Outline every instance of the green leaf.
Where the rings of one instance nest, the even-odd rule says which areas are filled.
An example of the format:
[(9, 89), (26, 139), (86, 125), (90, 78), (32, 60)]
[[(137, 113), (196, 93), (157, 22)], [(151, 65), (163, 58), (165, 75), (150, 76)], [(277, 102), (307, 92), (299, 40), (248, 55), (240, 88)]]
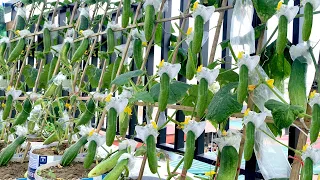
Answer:
[(137, 149), (135, 152), (134, 156), (144, 156), (145, 155), (147, 150), (146, 147), (147, 146), (142, 146), (138, 148)]
[(298, 115), (304, 112), (304, 110), (302, 107), (294, 105), (285, 104), (281, 102), (271, 99), (272, 100), (268, 100), (265, 104), (265, 107), (271, 111), (273, 117), (274, 123), (278, 128), (279, 129), (287, 128), (288, 127), (294, 122)]
[[(198, 85), (192, 85), (191, 89), (190, 87), (187, 93), (187, 96), (182, 100), (181, 104), (185, 106), (194, 107), (196, 104), (198, 96)], [(213, 97), (213, 93), (210, 91), (208, 91), (207, 105), (208, 106), (210, 104), (211, 100)], [(183, 111), (186, 116), (190, 116), (192, 115), (192, 111)], [(194, 114), (195, 116), (195, 113)]]
[(140, 76), (144, 74), (144, 71), (140, 70), (134, 70), (136, 71), (131, 71), (120, 75), (114, 79), (111, 83), (111, 84), (115, 84), (119, 86), (123, 85), (129, 82), (130, 79), (134, 77)]
[(266, 123), (268, 127), (274, 135), (276, 138), (277, 136), (282, 134), (282, 130), (277, 128), (274, 123)]
[(100, 69), (99, 69), (93, 65), (89, 65), (87, 68), (86, 74), (88, 77), (88, 79), (92, 87), (93, 88), (99, 87), (98, 86), (98, 85), (100, 78), (102, 70)]
[(236, 94), (230, 91), (233, 89), (237, 87), (238, 83), (229, 83), (223, 87), (216, 93), (208, 107), (208, 113), (206, 117), (209, 120), (214, 122), (219, 123), (225, 122), (228, 118), (228, 117), (234, 113), (241, 112), (242, 108), (242, 104), (238, 103), (236, 98)]
[[(168, 100), (168, 104), (173, 104), (180, 101), (186, 94), (188, 89), (192, 86), (185, 83), (177, 81), (172, 81), (172, 82), (170, 85), (169, 96)], [(160, 90), (160, 85), (161, 84), (157, 83), (150, 89), (150, 92), (155, 102), (158, 102), (158, 98)]]
[(15, 101), (15, 106), (14, 104), (15, 108), (15, 109), (17, 112), (21, 112), (23, 109), (22, 103), (18, 101)]
[(276, 12), (277, 5), (279, 1), (275, 0), (252, 0), (254, 7), (258, 15), (258, 16), (262, 22), (262, 23), (266, 23)]
[(129, 100), (130, 104), (132, 102), (136, 102), (140, 100), (146, 103), (154, 103), (154, 100), (150, 93), (146, 91), (142, 91), (144, 92), (139, 92), (135, 93), (133, 97)]
[(45, 89), (46, 88), (48, 79), (47, 79), (50, 66), (50, 64), (46, 64), (43, 68), (40, 75), (39, 83), (38, 87), (41, 88)]
[(38, 72), (38, 70), (34, 68), (29, 64), (24, 67), (26, 68), (24, 68), (22, 73), (24, 76), (26, 84), (31, 88), (34, 87)]
[(217, 81), (218, 81), (220, 86), (223, 86), (232, 82), (238, 82), (239, 80), (239, 75), (235, 72), (230, 70), (220, 69), (219, 75), (218, 76), (216, 80)]
[(83, 101), (79, 101), (78, 107), (79, 109), (82, 113), (86, 111), (86, 103)]

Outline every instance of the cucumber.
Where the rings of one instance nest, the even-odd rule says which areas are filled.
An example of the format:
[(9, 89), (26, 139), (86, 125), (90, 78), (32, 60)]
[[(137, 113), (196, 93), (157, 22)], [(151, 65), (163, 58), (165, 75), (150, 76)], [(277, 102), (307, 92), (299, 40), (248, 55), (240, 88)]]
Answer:
[(69, 64), (68, 59), (68, 53), (70, 49), (71, 45), (69, 42), (65, 42), (64, 45), (63, 45), (61, 50), (59, 54), (59, 58), (62, 63), (66, 66), (68, 67)]
[(23, 110), (22, 111), (15, 120), (13, 124), (13, 126), (24, 124), (29, 116), (32, 109), (32, 105), (29, 99), (27, 98), (24, 102), (23, 106)]
[(47, 89), (44, 94), (44, 97), (49, 97), (55, 94), (56, 90), (58, 86), (56, 84), (52, 83), (51, 83)]
[(202, 78), (199, 83), (198, 90), (198, 94), (196, 106), (197, 117), (201, 118), (202, 117), (203, 117), (205, 111), (207, 106), (208, 90), (208, 83), (206, 79)]
[(53, 75), (54, 70), (58, 59), (57, 55), (56, 57), (55, 55), (50, 63), (50, 65), (48, 75), (47, 81), (48, 83), (51, 79)]
[(192, 45), (192, 49), (193, 53), (198, 54), (201, 50), (203, 36), (204, 28), (204, 21), (202, 17), (203, 16), (197, 15), (194, 22), (194, 35)]
[(121, 57), (119, 57), (115, 60), (114, 65), (112, 71), (111, 77), (111, 81), (113, 81), (116, 77), (117, 71), (118, 71), (121, 60)]
[(15, 46), (14, 48), (9, 55), (8, 60), (6, 61), (10, 62), (14, 62), (21, 54), (25, 47), (25, 42), (24, 38), (21, 38)]
[(196, 54), (193, 53), (191, 48), (192, 46), (192, 42), (191, 42), (189, 47), (188, 50), (188, 58), (186, 66), (186, 77), (188, 80), (192, 80), (195, 74), (196, 74), (196, 70), (197, 60)]
[(145, 9), (145, 16), (144, 29), (146, 40), (149, 42), (152, 38), (153, 31), (154, 27), (155, 19), (155, 10), (153, 5), (147, 5)]
[(46, 138), (43, 144), (46, 145), (48, 145), (54, 142), (55, 142), (59, 141), (59, 137), (57, 133), (58, 132), (56, 132), (52, 133), (48, 138)]
[(26, 22), (25, 18), (22, 17), (18, 15), (16, 25), (15, 30), (21, 30), (25, 29), (26, 23)]
[(83, 15), (81, 15), (80, 18), (79, 31), (83, 30), (87, 30), (89, 27), (89, 21), (88, 17), (87, 17)]
[(74, 144), (69, 147), (64, 153), (60, 162), (61, 165), (65, 167), (65, 166), (69, 166), (76, 157), (78, 154), (82, 146), (83, 147), (87, 142), (87, 136), (83, 136)]
[(128, 26), (129, 22), (131, 7), (131, 0), (123, 0), (122, 17), (122, 27), (125, 28)]
[(304, 21), (302, 31), (302, 37), (303, 41), (308, 41), (310, 37), (312, 29), (313, 19), (313, 7), (311, 3), (307, 2), (304, 7)]
[(24, 136), (20, 136), (18, 137), (10, 144), (0, 152), (0, 166), (6, 166), (11, 159), (15, 153), (18, 147), (22, 144), (23, 144), (26, 139), (26, 137)]
[(237, 168), (239, 159), (237, 151), (233, 146), (224, 146), (221, 152), (221, 155), (219, 172), (218, 172), (216, 180), (234, 180), (237, 173)]
[(72, 57), (71, 63), (72, 61), (72, 63), (79, 62), (81, 60), (81, 56), (82, 57), (89, 46), (89, 39), (87, 38), (85, 39), (83, 39), (80, 45), (75, 52)]
[(118, 163), (117, 164), (113, 169), (113, 170), (108, 173), (104, 178), (103, 180), (114, 180), (119, 179), (120, 176), (125, 169), (128, 164), (129, 160), (128, 159), (124, 159), (122, 160)]
[(320, 108), (319, 104), (314, 104), (312, 110), (312, 120), (310, 128), (310, 138), (311, 144), (317, 141), (320, 129)]
[(288, 22), (287, 18), (283, 15), (281, 17), (280, 15), (278, 26), (278, 37), (276, 43), (276, 50), (277, 54), (282, 54), (284, 51), (286, 47), (287, 43), (287, 34)]
[(114, 52), (115, 46), (115, 41), (114, 32), (110, 27), (107, 31), (107, 53), (112, 54)]
[(143, 52), (142, 41), (139, 39), (135, 39), (134, 41), (133, 52), (134, 62), (138, 70), (139, 69), (140, 69), (142, 65), (143, 61)]
[(168, 102), (169, 94), (170, 78), (168, 74), (167, 73), (163, 73), (160, 79), (160, 92), (158, 100), (159, 107), (159, 111), (162, 112), (165, 110)]
[(304, 165), (302, 170), (303, 172), (303, 176), (302, 180), (312, 180), (313, 178), (313, 162), (311, 158), (307, 157), (304, 162)]
[(13, 101), (13, 97), (10, 93), (6, 98), (6, 105), (3, 111), (2, 118), (2, 120), (6, 120), (10, 114), (11, 109), (12, 107)]
[(147, 150), (147, 155), (149, 167), (150, 171), (154, 174), (157, 173), (158, 163), (158, 161), (156, 149), (155, 137), (153, 135), (149, 135), (146, 140)]
[(49, 53), (51, 49), (51, 37), (50, 30), (47, 28), (46, 27), (43, 31), (43, 38), (44, 54), (45, 54)]
[(90, 140), (90, 144), (89, 142), (87, 153), (84, 160), (84, 164), (83, 164), (85, 169), (91, 168), (90, 167), (94, 161), (94, 160), (96, 153), (97, 148), (97, 144), (96, 142), (92, 140), (91, 142)]
[(117, 112), (114, 108), (110, 108), (110, 110), (108, 112), (107, 126), (106, 133), (106, 144), (107, 146), (111, 146), (113, 144), (116, 133), (116, 128), (117, 116)]
[(307, 65), (306, 60), (304, 57), (299, 57), (295, 60), (294, 60), (292, 64), (290, 77), (288, 87), (290, 101), (291, 105), (297, 105), (303, 108), (306, 110), (307, 103), (306, 90), (306, 76), (308, 63)]
[(184, 158), (184, 164), (183, 169), (187, 170), (191, 168), (194, 156), (195, 146), (195, 136), (194, 132), (190, 131), (188, 131), (187, 134), (186, 140), (186, 144)]
[(77, 123), (76, 126), (84, 125), (88, 123), (94, 116), (95, 110), (95, 104), (92, 98), (88, 101), (86, 108), (86, 111), (81, 115), (80, 119)]
[(5, 57), (5, 52), (7, 48), (7, 43), (3, 42), (0, 44), (0, 62), (1, 64), (5, 64), (4, 55)]
[(251, 159), (253, 151), (254, 146), (255, 132), (255, 126), (252, 122), (248, 122), (246, 128), (246, 137), (244, 147), (244, 158), (247, 162), (248, 161)]
[(248, 94), (248, 73), (249, 71), (246, 65), (242, 65), (240, 68), (239, 77), (239, 82), (237, 92), (237, 100), (241, 105), (244, 102)]
[(105, 160), (104, 160), (97, 165), (89, 172), (88, 177), (90, 178), (102, 175), (103, 174), (110, 171), (111, 170), (116, 166), (117, 162), (121, 155), (127, 152), (126, 150), (121, 150), (119, 151), (109, 158)]
[(121, 114), (120, 112), (119, 119), (119, 133), (121, 136), (125, 136), (127, 132), (127, 130), (129, 126), (130, 115), (128, 113), (122, 112)]

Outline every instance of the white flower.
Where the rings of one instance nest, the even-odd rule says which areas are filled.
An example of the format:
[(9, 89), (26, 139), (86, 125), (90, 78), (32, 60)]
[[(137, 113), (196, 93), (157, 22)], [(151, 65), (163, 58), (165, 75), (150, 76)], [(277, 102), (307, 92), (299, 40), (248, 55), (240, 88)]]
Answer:
[(41, 105), (35, 105), (31, 111), (29, 117), (27, 119), (30, 121), (36, 121), (40, 118), (42, 114), (42, 110)]
[(308, 146), (306, 150), (302, 155), (302, 159), (304, 160), (308, 157), (312, 160), (314, 165), (318, 164), (319, 162), (320, 164), (320, 149), (317, 149), (311, 145), (312, 146)]
[(97, 147), (100, 147), (101, 146), (105, 143), (106, 139), (105, 135), (101, 135), (93, 131), (95, 130), (93, 128), (90, 133), (89, 131), (89, 135), (87, 141), (88, 139), (88, 143), (91, 141), (95, 141), (97, 145)]
[(125, 140), (121, 142), (120, 141), (118, 148), (119, 146), (119, 151), (122, 150), (129, 148), (130, 149), (130, 153), (133, 153), (134, 152), (136, 147), (138, 143), (134, 140), (130, 139), (127, 139)]
[(7, 90), (6, 96), (11, 95), (12, 95), (13, 99), (13, 100), (17, 100), (17, 99), (22, 93), (22, 91), (20, 90), (16, 90), (14, 89), (16, 88), (12, 87), (10, 88), (9, 88), (8, 92)]
[(19, 32), (19, 36), (23, 38), (26, 36), (30, 35), (31, 33), (29, 30), (25, 29), (20, 31)]
[(89, 8), (85, 7), (86, 8), (78, 8), (78, 9), (80, 12), (79, 18), (81, 16), (86, 16), (84, 17), (89, 18)]
[(132, 170), (135, 166), (135, 158), (132, 154), (126, 153), (125, 153), (121, 155), (117, 162), (119, 163), (120, 162), (123, 160), (128, 159), (128, 165), (127, 165), (129, 170)]
[(195, 135), (195, 139), (197, 139), (203, 132), (205, 128), (206, 122), (204, 121), (198, 122), (194, 120), (188, 120), (186, 119), (184, 126), (183, 132), (186, 134), (190, 131), (192, 131)]
[(5, 44), (10, 45), (10, 39), (7, 37), (2, 37), (0, 40), (0, 44), (3, 43), (7, 43)]
[(297, 6), (290, 6), (279, 3), (282, 1), (279, 1), (278, 8), (276, 16), (279, 18), (283, 15), (287, 18), (289, 24), (293, 19), (294, 19), (297, 14), (299, 10), (299, 7)]
[(139, 39), (143, 42), (147, 42), (146, 38), (145, 37), (145, 32), (142, 30), (139, 31), (138, 29), (133, 29), (132, 31), (132, 35), (133, 39)]
[(85, 29), (82, 33), (82, 35), (85, 37), (83, 38), (87, 38), (93, 34), (94, 34), (94, 31), (90, 29), (86, 30)]
[(67, 37), (64, 39), (64, 43), (68, 43), (73, 44), (73, 38), (71, 37)]
[[(133, 55), (133, 44), (135, 43), (130, 43), (129, 47), (127, 51), (127, 55), (125, 59), (124, 64), (127, 65), (130, 63), (128, 59), (130, 57)], [(115, 46), (115, 50), (117, 51), (115, 51), (116, 55), (122, 57), (126, 46), (126, 44), (122, 44), (122, 45)]]
[(93, 129), (90, 125), (88, 126), (82, 125), (78, 127), (78, 128), (80, 132), (78, 133), (82, 136), (88, 135)]
[(320, 107), (320, 94), (318, 93), (314, 93), (316, 94), (311, 95), (309, 102), (309, 104), (312, 108), (315, 104), (318, 104)]
[(42, 95), (37, 93), (31, 92), (29, 95), (30, 100), (34, 101), (40, 98), (41, 98)]
[(294, 60), (295, 60), (299, 57), (302, 56), (306, 59), (308, 64), (312, 64), (313, 62), (312, 63), (312, 58), (309, 51), (310, 46), (305, 43), (300, 43), (296, 45), (292, 45), (289, 50), (291, 58)]
[(132, 87), (123, 87), (123, 90), (121, 94), (117, 96), (120, 98), (123, 98), (130, 99), (133, 95), (134, 94), (133, 89)]
[(4, 80), (2, 75), (0, 75), (0, 90), (4, 90), (8, 87), (9, 83), (9, 81), (5, 79)]
[(97, 92), (93, 92), (93, 99), (96, 101), (104, 101), (108, 94), (106, 91), (105, 94)]
[[(202, 42), (201, 46), (203, 46), (207, 41), (209, 37), (209, 33), (206, 31), (204, 31), (203, 34)], [(192, 43), (194, 36), (194, 32), (192, 32), (188, 35), (187, 36), (187, 37), (185, 41), (188, 45), (189, 47), (190, 43), (191, 41)]]
[(128, 103), (128, 99), (124, 98), (122, 98), (112, 97), (110, 102), (107, 103), (106, 108), (109, 112), (110, 108), (114, 108), (117, 112), (118, 115), (123, 112)]
[[(215, 10), (215, 7), (213, 6), (209, 6), (207, 7), (203, 5), (199, 4), (195, 5), (194, 5), (194, 7), (192, 15), (193, 18), (197, 18), (195, 17), (199, 15), (203, 18), (205, 24), (208, 20), (209, 21)], [(196, 4), (198, 2), (194, 3)]]
[[(241, 134), (240, 132), (236, 130), (232, 130), (230, 129), (226, 134), (226, 135), (219, 138), (217, 138), (213, 139), (213, 143), (214, 141), (218, 146), (220, 151), (222, 151), (223, 147), (226, 146), (232, 146), (236, 149), (238, 150), (240, 145), (241, 138)], [(218, 133), (221, 134), (221, 132)]]
[(57, 25), (52, 23), (52, 21), (48, 21), (46, 22), (45, 22), (43, 26), (43, 31), (46, 27), (49, 31), (51, 31), (50, 33), (51, 39), (53, 39), (57, 37), (58, 35), (58, 31), (52, 31), (51, 30), (57, 27)]
[(19, 125), (18, 124), (15, 128), (16, 130), (15, 134), (18, 136), (26, 136), (28, 132), (28, 131), (27, 127)]
[[(239, 69), (242, 65), (246, 65), (249, 71), (253, 71), (258, 64), (260, 60), (260, 56), (250, 56), (247, 54), (243, 54), (245, 55), (239, 55), (240, 57), (238, 60), (238, 65)], [(242, 52), (238, 53), (241, 54), (241, 53)]]
[(313, 10), (316, 10), (320, 5), (320, 1), (318, 0), (302, 0), (301, 4), (302, 4), (304, 7), (307, 2), (308, 2), (313, 6)]
[(209, 85), (209, 90), (214, 94), (218, 92), (220, 88), (220, 86), (219, 82), (214, 82), (210, 87)]
[(67, 111), (65, 110), (63, 113), (62, 117), (59, 118), (58, 121), (59, 122), (62, 124), (63, 124), (64, 128), (68, 126), (69, 126), (69, 119), (70, 119)]
[(212, 70), (205, 67), (203, 67), (201, 66), (203, 65), (199, 66), (196, 77), (196, 79), (200, 82), (201, 79), (203, 78), (207, 81), (209, 86), (211, 86), (215, 81), (219, 74), (219, 69), (212, 69)]
[(146, 139), (151, 135), (155, 137), (156, 140), (158, 135), (159, 134), (157, 128), (157, 126), (153, 124), (148, 124), (145, 126), (135, 126), (135, 130), (137, 134), (137, 138), (141, 139), (144, 142), (146, 142)]
[(62, 74), (64, 73), (60, 72), (59, 73), (55, 78), (54, 77), (53, 83), (58, 86), (61, 85), (64, 80), (66, 80), (66, 76)]
[(161, 7), (162, 0), (146, 0), (144, 3), (143, 7), (145, 8), (149, 5), (150, 5), (154, 6), (155, 12), (158, 12), (160, 9), (160, 5)]
[(252, 122), (255, 126), (257, 128), (258, 128), (263, 124), (266, 117), (267, 117), (267, 113), (263, 112), (261, 113), (257, 113), (253, 111), (249, 111), (247, 116), (246, 114), (243, 119), (245, 125), (247, 125), (248, 122)]
[(163, 61), (165, 60), (162, 60), (159, 65), (158, 75), (161, 77), (163, 73), (169, 74), (167, 75), (169, 76), (171, 80), (175, 78), (178, 74), (181, 68), (181, 64), (177, 63), (179, 64), (173, 64), (166, 62)]

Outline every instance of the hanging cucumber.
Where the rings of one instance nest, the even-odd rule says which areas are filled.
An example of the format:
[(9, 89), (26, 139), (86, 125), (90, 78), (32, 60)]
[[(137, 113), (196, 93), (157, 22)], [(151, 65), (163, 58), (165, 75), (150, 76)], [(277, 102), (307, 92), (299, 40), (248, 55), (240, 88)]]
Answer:
[(128, 113), (124, 112), (122, 112), (121, 114), (120, 112), (119, 119), (119, 133), (121, 136), (125, 136), (127, 132), (127, 130), (129, 126), (130, 115)]
[(186, 139), (186, 144), (184, 158), (184, 165), (183, 167), (186, 171), (187, 170), (191, 168), (194, 156), (195, 146), (195, 135), (193, 131), (188, 131)]
[(244, 146), (244, 158), (247, 162), (248, 161), (251, 159), (253, 151), (254, 146), (255, 132), (255, 126), (252, 122), (248, 122), (246, 128), (246, 138)]
[(57, 133), (58, 132), (56, 132), (52, 133), (48, 138), (47, 137), (43, 143), (43, 145), (48, 145), (54, 142), (55, 142), (59, 141), (59, 137)]
[(71, 63), (79, 62), (81, 60), (81, 56), (82, 57), (89, 46), (89, 39), (87, 38), (85, 39), (83, 39), (80, 45), (75, 52), (72, 57)]
[(146, 39), (148, 42), (152, 39), (152, 35), (154, 27), (155, 19), (155, 9), (153, 5), (147, 5), (145, 9), (145, 15), (144, 30)]
[(115, 60), (114, 65), (112, 70), (111, 81), (113, 81), (116, 77), (117, 71), (118, 71), (121, 60), (121, 57), (119, 57)]
[(122, 16), (122, 27), (125, 28), (128, 26), (129, 22), (131, 7), (131, 0), (123, 0)]
[(159, 107), (159, 111), (161, 112), (165, 110), (168, 102), (169, 94), (170, 78), (168, 74), (167, 73), (163, 73), (161, 76), (160, 81), (160, 92), (158, 100)]
[(303, 41), (308, 41), (310, 37), (312, 29), (313, 19), (313, 7), (311, 3), (309, 2), (307, 2), (304, 7), (304, 21), (302, 31), (302, 37)]
[(241, 105), (244, 102), (248, 94), (248, 73), (249, 71), (246, 65), (242, 65), (240, 68), (239, 77), (239, 82), (237, 92), (237, 100)]
[(25, 29), (26, 23), (25, 17), (24, 19), (22, 16), (18, 15), (17, 18), (15, 29), (16, 30), (21, 30)]
[(314, 104), (312, 110), (312, 119), (310, 129), (310, 138), (311, 144), (317, 141), (319, 135), (320, 127), (320, 105), (318, 104)]
[(117, 162), (121, 155), (127, 152), (127, 150), (121, 150), (119, 151), (109, 158), (105, 160), (104, 160), (97, 165), (89, 172), (88, 177), (90, 178), (92, 177), (96, 177), (101, 175), (105, 173), (110, 171), (111, 170), (116, 166)]
[(111, 54), (114, 52), (115, 46), (115, 40), (114, 31), (110, 28), (108, 28), (107, 33), (107, 51), (110, 55)]
[(192, 42), (190, 42), (190, 45), (188, 49), (188, 58), (186, 66), (186, 77), (188, 80), (192, 80), (195, 74), (196, 74), (197, 58), (196, 54), (193, 53), (191, 48), (192, 46)]
[(6, 120), (8, 117), (10, 113), (12, 107), (13, 101), (13, 97), (10, 93), (6, 98), (6, 105), (3, 111), (2, 118), (2, 120)]
[(55, 55), (50, 63), (50, 67), (49, 68), (47, 82), (49, 82), (52, 77), (54, 70), (58, 59), (57, 55), (56, 57)]
[(204, 26), (204, 18), (203, 20), (202, 16), (198, 15), (199, 16), (196, 16), (194, 23), (194, 35), (192, 45), (192, 49), (193, 53), (198, 54), (201, 50), (202, 42), (203, 38)]
[(221, 152), (221, 155), (219, 172), (218, 172), (216, 180), (234, 180), (237, 173), (237, 168), (239, 159), (237, 151), (233, 146), (224, 146)]
[(13, 126), (24, 124), (29, 116), (32, 109), (32, 105), (29, 99), (27, 98), (24, 102), (23, 106), (23, 110), (22, 111), (15, 120), (13, 124)]
[[(89, 18), (85, 15), (80, 15), (80, 18), (79, 31), (83, 30), (87, 30), (89, 27)], [(87, 10), (82, 10), (85, 11)]]
[(147, 150), (147, 154), (148, 162), (150, 170), (153, 174), (157, 173), (158, 164), (158, 160), (156, 152), (156, 148), (155, 137), (153, 135), (149, 135), (146, 140)]
[(303, 177), (302, 180), (312, 180), (313, 178), (313, 162), (311, 158), (307, 157), (304, 162), (303, 168), (302, 169), (303, 173)]
[(128, 164), (129, 160), (128, 159), (124, 159), (119, 162), (117, 164), (113, 169), (113, 170), (108, 173), (104, 178), (103, 180), (114, 180), (119, 179), (120, 176), (125, 169)]
[(278, 26), (278, 37), (276, 43), (276, 50), (277, 54), (282, 54), (284, 51), (286, 47), (287, 43), (287, 37), (288, 25), (288, 21), (286, 17), (287, 16), (282, 15), (281, 17), (280, 15)]
[(50, 30), (48, 28), (44, 28), (43, 31), (43, 38), (44, 54), (45, 54), (49, 53), (51, 49), (51, 37)]
[(0, 45), (0, 62), (1, 64), (5, 64), (4, 58), (6, 49), (7, 49), (7, 43), (6, 42), (2, 42)]
[(23, 144), (26, 139), (26, 137), (24, 136), (20, 136), (18, 137), (10, 144), (0, 152), (0, 166), (6, 166), (11, 159), (15, 153), (18, 147)]
[(60, 162), (61, 165), (65, 167), (65, 166), (69, 166), (71, 164), (78, 154), (82, 146), (83, 147), (87, 142), (87, 136), (83, 136), (74, 144), (69, 147), (64, 153)]
[(107, 146), (111, 146), (113, 144), (116, 133), (116, 128), (117, 116), (117, 112), (114, 108), (110, 108), (108, 112), (107, 126), (106, 135), (106, 144)]
[(133, 53), (134, 61), (137, 68), (138, 69), (140, 69), (142, 65), (143, 61), (143, 50), (142, 41), (140, 39), (136, 39), (134, 40)]
[(201, 116), (202, 118), (206, 109), (207, 104), (208, 92), (208, 83), (206, 79), (202, 78), (199, 83), (198, 90), (198, 96), (196, 106), (197, 117), (201, 118)]
[(6, 61), (10, 62), (14, 62), (21, 54), (25, 47), (25, 42), (24, 38), (21, 38), (15, 46), (14, 48), (9, 55), (8, 60)]
[(68, 67), (69, 63), (68, 58), (68, 53), (70, 49), (71, 45), (70, 42), (65, 42), (64, 45), (63, 45), (61, 50), (59, 54), (59, 58), (62, 63), (66, 66)]
[(96, 153), (97, 148), (97, 144), (93, 139), (91, 142), (90, 140), (90, 144), (89, 142), (87, 153), (84, 160), (84, 164), (83, 164), (85, 169), (91, 168), (90, 167), (94, 161), (94, 160)]
[(58, 86), (56, 84), (52, 83), (51, 83), (48, 88), (44, 94), (44, 97), (49, 97), (55, 94), (56, 90)]
[(95, 110), (95, 104), (92, 98), (88, 101), (88, 102), (86, 106), (86, 111), (81, 115), (80, 119), (77, 123), (76, 126), (84, 125), (88, 123), (94, 116)]

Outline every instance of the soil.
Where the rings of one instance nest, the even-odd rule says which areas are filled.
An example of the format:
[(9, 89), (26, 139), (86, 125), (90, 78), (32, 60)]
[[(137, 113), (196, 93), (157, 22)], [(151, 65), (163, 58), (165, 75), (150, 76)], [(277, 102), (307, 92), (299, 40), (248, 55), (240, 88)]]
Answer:
[(27, 172), (28, 166), (28, 162), (21, 163), (13, 162), (8, 162), (10, 163), (6, 166), (0, 167), (0, 180), (12, 180), (18, 178), (23, 178), (25, 173)]
[(34, 154), (43, 155), (61, 155), (63, 154), (65, 149), (67, 148), (67, 144), (65, 143), (60, 145), (59, 146), (59, 147), (56, 146), (44, 148), (39, 149), (35, 149), (32, 151)]
[(48, 169), (42, 170), (39, 175), (43, 178), (48, 179), (57, 179), (59, 178), (61, 180), (74, 180), (83, 178), (87, 177), (87, 176), (91, 169), (95, 168), (95, 164), (91, 164), (93, 165), (88, 169), (84, 169), (83, 164), (78, 162), (77, 163), (73, 163), (69, 166), (65, 167), (59, 166), (55, 166)]

